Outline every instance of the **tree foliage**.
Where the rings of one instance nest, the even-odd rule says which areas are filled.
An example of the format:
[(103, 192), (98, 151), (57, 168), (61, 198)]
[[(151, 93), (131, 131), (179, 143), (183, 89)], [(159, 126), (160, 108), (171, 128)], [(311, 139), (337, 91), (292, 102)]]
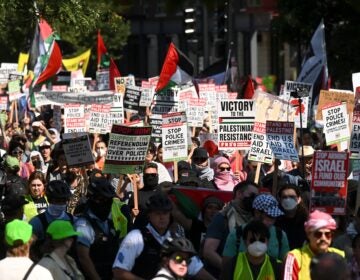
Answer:
[[(97, 29), (100, 29), (106, 45), (110, 54), (115, 58), (119, 56), (121, 48), (125, 45), (130, 32), (130, 26), (124, 19), (122, 15), (126, 7), (122, 5), (119, 0), (38, 0), (31, 1), (29, 0), (0, 0), (0, 61), (12, 62), (17, 61), (17, 57), (20, 51), (28, 51), (34, 32), (37, 21), (41, 17), (48, 21), (53, 28), (60, 36), (61, 40), (67, 41), (72, 48), (67, 49), (75, 52), (73, 53), (64, 53), (63, 56), (70, 56), (81, 52), (89, 48), (96, 49), (96, 41)], [(96, 55), (96, 51), (92, 53)]]
[(294, 45), (303, 50), (310, 42), (311, 37), (323, 17), (326, 31), (326, 42), (329, 73), (332, 78), (333, 85), (338, 88), (346, 88), (351, 89), (351, 73), (360, 72), (360, 57), (358, 54), (360, 46), (360, 42), (358, 39), (360, 35), (359, 22), (360, 24), (360, 1), (356, 0), (278, 0), (279, 15), (273, 22), (273, 30), (284, 40)]

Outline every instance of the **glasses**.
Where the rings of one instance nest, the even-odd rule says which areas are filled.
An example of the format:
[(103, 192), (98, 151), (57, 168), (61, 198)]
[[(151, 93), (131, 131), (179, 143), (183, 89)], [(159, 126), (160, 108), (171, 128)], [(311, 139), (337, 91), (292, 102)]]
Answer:
[(324, 235), (327, 239), (331, 239), (333, 235), (333, 232), (331, 231), (324, 232), (320, 231), (315, 231), (313, 234), (315, 238), (319, 239)]
[(253, 237), (249, 239), (249, 243), (251, 244), (257, 241), (259, 241), (263, 243), (267, 242), (266, 241), (266, 238), (265, 237), (261, 237), (257, 239)]
[(229, 167), (220, 167), (220, 169), (219, 167), (220, 171), (229, 171), (232, 169)]
[(188, 266), (191, 262), (191, 258), (187, 258), (180, 255), (176, 255), (172, 257), (172, 261), (173, 260), (178, 264), (182, 264), (183, 262), (184, 260)]

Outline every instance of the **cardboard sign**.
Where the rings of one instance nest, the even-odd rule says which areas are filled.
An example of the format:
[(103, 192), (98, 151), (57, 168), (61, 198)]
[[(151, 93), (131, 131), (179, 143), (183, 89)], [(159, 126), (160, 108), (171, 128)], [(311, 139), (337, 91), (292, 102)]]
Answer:
[(138, 113), (139, 109), (139, 105), (141, 94), (141, 88), (136, 86), (127, 86), (125, 91), (124, 100), (124, 110), (125, 112)]
[(313, 161), (311, 187), (311, 192), (310, 211), (318, 210), (326, 212), (332, 215), (346, 215), (346, 209), (347, 185), (349, 158), (348, 152), (322, 151), (315, 151)]
[(66, 159), (68, 167), (77, 167), (86, 166), (94, 163), (94, 161), (91, 150), (89, 138), (88, 134), (80, 133), (81, 134), (65, 133), (62, 141)]
[(108, 148), (103, 172), (113, 174), (138, 174), (142, 172), (145, 159), (151, 135), (151, 127), (132, 127), (114, 124), (111, 130)]
[(162, 135), (163, 157), (163, 162), (169, 162), (178, 161), (187, 159), (188, 155), (187, 131), (187, 126), (186, 122), (171, 122), (173, 123), (162, 124)]
[(350, 139), (349, 122), (349, 118), (346, 109), (346, 104), (342, 104), (333, 106), (328, 106), (322, 110), (322, 114), (324, 122), (324, 131), (327, 145), (331, 145), (337, 143), (349, 140)]
[(71, 133), (86, 132), (85, 121), (84, 105), (76, 104), (66, 104), (64, 107), (64, 129), (65, 133)]
[(341, 91), (333, 90), (329, 91), (321, 90), (320, 93), (318, 105), (317, 109), (316, 120), (321, 120), (323, 119), (322, 114), (322, 109), (327, 105), (335, 103), (339, 103), (345, 102), (347, 105), (347, 111), (349, 115), (353, 112), (354, 104), (354, 96), (353, 92), (347, 91)]
[(135, 81), (134, 76), (130, 75), (129, 76), (125, 76), (119, 77), (114, 78), (115, 90), (115, 92), (119, 93), (123, 95), (125, 94), (126, 87), (129, 86), (135, 86)]
[(221, 100), (218, 104), (218, 138), (218, 145), (220, 150), (236, 147), (235, 148), (247, 149), (250, 148), (253, 128), (255, 117), (255, 113), (254, 104), (253, 100)]
[(272, 150), (273, 154), (276, 159), (288, 160), (298, 162), (299, 160), (297, 151), (295, 147), (294, 134), (294, 122), (288, 122), (266, 121), (266, 140), (269, 145), (271, 150)]
[(109, 113), (111, 109), (111, 104), (92, 104), (91, 106), (90, 115), (89, 132), (92, 133), (106, 134), (110, 131), (110, 127), (111, 123), (109, 116)]
[(273, 159), (273, 154), (271, 149), (267, 141), (266, 136), (266, 123), (256, 122), (254, 124), (252, 137), (251, 142), (250, 150), (248, 154), (248, 160), (261, 162), (266, 163), (272, 163)]
[(96, 71), (96, 75), (97, 89), (101, 91), (102, 90), (109, 90), (110, 88), (110, 71), (108, 70), (99, 70), (101, 71)]

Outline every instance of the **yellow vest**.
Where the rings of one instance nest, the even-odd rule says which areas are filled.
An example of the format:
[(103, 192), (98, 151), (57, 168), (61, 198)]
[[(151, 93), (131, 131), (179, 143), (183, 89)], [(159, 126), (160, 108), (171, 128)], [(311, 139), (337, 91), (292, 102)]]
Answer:
[[(295, 258), (299, 267), (298, 278), (300, 280), (306, 280), (311, 279), (310, 276), (310, 266), (311, 260), (314, 255), (309, 246), (309, 244), (306, 244), (301, 248), (290, 251), (289, 254), (292, 254)], [(335, 248), (329, 247), (328, 252), (336, 253), (342, 256), (343, 257), (345, 257), (345, 252)]]
[[(29, 203), (24, 205), (24, 213), (25, 219), (26, 221), (30, 221), (34, 216), (38, 215), (37, 209), (33, 200), (31, 196), (32, 195), (25, 195), (25, 200), (29, 202)], [(47, 199), (45, 195), (45, 199), (47, 203)]]
[[(233, 280), (254, 280), (245, 252), (241, 252), (243, 253), (239, 253), (237, 259), (234, 273), (233, 278)], [(266, 253), (265, 258), (265, 260), (262, 265), (258, 276), (255, 280), (275, 280), (275, 274), (273, 270), (272, 265), (270, 261), (269, 257)]]
[(115, 230), (120, 233), (119, 234), (120, 238), (123, 238), (127, 233), (127, 225), (128, 221), (124, 214), (121, 211), (121, 207), (126, 203), (121, 202), (120, 199), (116, 198), (113, 198), (113, 200), (111, 208), (112, 219)]

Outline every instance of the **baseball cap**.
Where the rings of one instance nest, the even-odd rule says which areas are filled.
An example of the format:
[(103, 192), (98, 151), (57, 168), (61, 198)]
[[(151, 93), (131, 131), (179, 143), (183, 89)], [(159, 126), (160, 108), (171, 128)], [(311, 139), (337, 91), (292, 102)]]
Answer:
[(204, 160), (208, 159), (209, 155), (206, 149), (201, 147), (197, 148), (195, 148), (193, 152), (192, 158), (193, 160), (196, 159), (206, 159)]
[(255, 209), (261, 211), (274, 218), (280, 216), (285, 214), (279, 209), (277, 199), (276, 201), (275, 197), (270, 194), (259, 194), (254, 200), (252, 206)]
[(49, 234), (53, 240), (59, 240), (71, 237), (79, 236), (80, 232), (75, 231), (73, 226), (70, 221), (62, 220), (56, 220), (52, 222), (51, 222), (47, 229), (47, 234)]
[(24, 205), (29, 203), (25, 198), (23, 195), (19, 195), (14, 193), (10, 193), (6, 195), (2, 203), (2, 210), (5, 214), (10, 213), (19, 209)]
[(50, 142), (45, 140), (45, 141), (42, 142), (39, 146), (40, 148), (47, 147), (51, 147), (51, 143)]
[(5, 229), (5, 239), (7, 244), (11, 246), (15, 245), (16, 241), (21, 241), (23, 245), (24, 244), (28, 243), (32, 235), (32, 226), (26, 222), (16, 219), (6, 224)]
[(32, 127), (40, 127), (41, 123), (38, 121), (36, 121), (32, 123)]

